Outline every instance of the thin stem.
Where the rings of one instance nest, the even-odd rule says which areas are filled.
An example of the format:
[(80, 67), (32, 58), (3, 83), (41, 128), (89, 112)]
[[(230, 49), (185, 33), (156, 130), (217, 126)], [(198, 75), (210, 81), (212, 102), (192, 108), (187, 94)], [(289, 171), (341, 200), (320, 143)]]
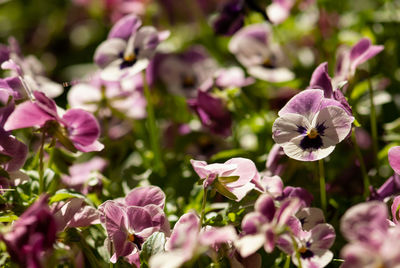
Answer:
[(364, 193), (364, 198), (366, 198), (368, 197), (370, 193), (369, 190), (370, 182), (369, 177), (367, 173), (364, 161), (359, 147), (357, 141), (355, 133), (355, 129), (353, 126), (352, 131), (352, 139), (354, 146), (355, 152), (358, 159), (363, 177)]
[(319, 174), (320, 190), (321, 206), (324, 212), (326, 212), (327, 203), (326, 196), (326, 190), (325, 179), (324, 168), (324, 164), (322, 159), (318, 160)]
[(290, 267), (290, 263), (291, 257), (292, 256), (288, 255), (287, 254), (284, 266), (284, 268), (289, 268)]
[(293, 245), (296, 255), (296, 257), (298, 264), (298, 268), (302, 268), (302, 265), (299, 251), (297, 242), (296, 241), (292, 232), (290, 232), (290, 235)]
[(152, 151), (153, 151), (155, 163), (154, 170), (159, 171), (163, 171), (163, 164), (161, 158), (161, 156), (158, 131), (155, 118), (153, 105), (149, 88), (146, 77), (146, 73), (147, 72), (143, 71), (143, 81), (144, 93), (147, 103), (147, 125), (149, 133), (150, 139), (150, 143)]
[(204, 191), (202, 204), (200, 218), (200, 230), (203, 224), (205, 213), (205, 209), (206, 205), (207, 195), (208, 191), (207, 188), (204, 188)]
[(372, 137), (373, 153), (375, 167), (378, 168), (378, 157), (377, 159), (378, 151), (378, 138), (377, 129), (376, 112), (374, 102), (374, 97), (371, 80), (368, 77), (368, 80), (369, 98), (371, 107), (370, 110), (370, 117), (371, 133)]
[(42, 130), (41, 145), (40, 144), (39, 154), (39, 172), (38, 170), (39, 176), (39, 194), (43, 193), (45, 191), (44, 178), (44, 165), (43, 161), (44, 155), (44, 150), (45, 136), (45, 132), (46, 131)]

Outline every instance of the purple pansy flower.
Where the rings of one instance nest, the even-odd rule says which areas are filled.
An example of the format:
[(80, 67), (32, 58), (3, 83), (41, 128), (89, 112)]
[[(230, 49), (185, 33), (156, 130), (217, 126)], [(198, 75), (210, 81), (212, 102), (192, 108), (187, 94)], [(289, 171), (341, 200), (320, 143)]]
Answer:
[(158, 32), (153, 26), (145, 26), (141, 27), (141, 20), (135, 15), (128, 15), (118, 21), (109, 32), (108, 39), (99, 45), (95, 52), (94, 59), (95, 63), (103, 70), (101, 75), (103, 79), (107, 80), (116, 81), (136, 74), (145, 69), (148, 65), (150, 60), (153, 56), (157, 47), (160, 42), (168, 37), (169, 32)]
[(265, 251), (269, 253), (273, 251), (276, 242), (281, 234), (285, 233), (285, 229), (288, 225), (289, 221), (293, 217), (300, 207), (300, 202), (296, 199), (287, 199), (281, 202), (279, 208), (276, 208), (273, 197), (268, 194), (262, 194), (257, 200), (255, 204), (255, 212), (247, 213), (242, 222), (243, 235), (240, 239), (235, 241), (235, 246), (243, 258), (246, 257), (256, 252), (259, 248), (263, 246)]
[(177, 223), (175, 225), (171, 235), (165, 245), (166, 252), (161, 253), (151, 257), (149, 264), (151, 268), (177, 268), (182, 266), (186, 262), (192, 259), (195, 255), (203, 253), (208, 249), (218, 251), (221, 245), (236, 240), (237, 236), (236, 232), (233, 226), (227, 226), (219, 228), (208, 226), (205, 227), (200, 230), (200, 219), (195, 213), (190, 212), (181, 216)]
[(267, 24), (254, 24), (245, 27), (238, 31), (232, 38), (229, 44), (229, 51), (234, 54), (240, 63), (247, 68), (248, 73), (254, 77), (263, 80), (271, 82), (284, 82), (294, 79), (294, 75), (287, 67), (287, 61), (284, 54), (278, 45), (273, 42), (272, 38), (271, 27)]
[(217, 69), (217, 64), (209, 55), (203, 47), (199, 46), (194, 46), (181, 53), (178, 53), (156, 56), (154, 60), (157, 65), (156, 72), (162, 82), (166, 84), (167, 88), (170, 93), (187, 97), (195, 97), (198, 88), (208, 79), (213, 76), (214, 73)]
[(218, 163), (208, 165), (205, 161), (191, 160), (191, 163), (195, 171), (203, 181), (204, 188), (213, 187), (220, 193), (225, 196), (236, 201), (243, 199), (248, 192), (255, 188), (260, 191), (264, 191), (264, 188), (261, 183), (259, 174), (254, 163), (250, 160), (245, 158), (233, 158), (222, 164)]
[(321, 159), (329, 155), (334, 149), (336, 144), (346, 138), (351, 129), (352, 122), (355, 121), (353, 117), (348, 115), (339, 102), (331, 99), (324, 98), (324, 91), (316, 89), (310, 89), (301, 92), (292, 98), (278, 113), (279, 117), (273, 124), (273, 138), (283, 149), (286, 155), (297, 160), (304, 161), (313, 161)]
[(47, 204), (47, 196), (41, 196), (34, 204), (25, 211), (13, 225), (11, 231), (0, 236), (0, 238), (6, 245), (12, 260), (18, 263), (21, 267), (36, 268), (43, 267), (41, 261), (43, 258), (44, 251), (52, 249), (54, 243), (56, 239), (56, 232), (57, 226), (56, 221)]
[(226, 107), (221, 99), (214, 96), (210, 93), (202, 90), (198, 90), (198, 94), (196, 99), (192, 99), (188, 100), (188, 104), (198, 115), (203, 126), (207, 127), (212, 132), (219, 135), (226, 136), (231, 136), (231, 129), (232, 121), (230, 113)]
[(361, 40), (350, 49), (346, 48), (339, 50), (333, 82), (334, 85), (339, 85), (341, 82), (350, 80), (354, 75), (357, 67), (361, 64), (365, 62), (379, 53), (385, 48), (381, 45), (372, 45), (370, 40), (366, 38), (362, 38)]
[(359, 204), (351, 208), (346, 212), (341, 221), (341, 230), (346, 239), (351, 242), (341, 249), (341, 256), (345, 261), (342, 266), (344, 268), (384, 267), (397, 267), (400, 262), (400, 255), (398, 249), (400, 245), (400, 225), (389, 226), (389, 224), (386, 204), (378, 201), (372, 201)]
[(128, 261), (132, 263), (133, 261), (138, 260), (139, 252), (141, 249), (142, 245), (151, 234), (158, 231), (162, 231), (169, 234), (169, 224), (163, 211), (165, 200), (165, 196), (160, 188), (154, 186), (134, 188), (123, 200), (107, 201), (99, 207), (100, 215), (100, 221), (105, 227), (107, 231), (109, 241), (113, 243), (114, 253), (110, 260), (113, 264), (117, 261), (119, 257), (126, 257)]
[(100, 128), (98, 123), (94, 116), (84, 110), (78, 109), (70, 109), (60, 118), (57, 112), (57, 108), (55, 102), (44, 95), (42, 92), (34, 91), (33, 94), (36, 100), (34, 101), (27, 101), (17, 106), (15, 110), (9, 117), (4, 126), (5, 131), (36, 126), (43, 127), (47, 133), (55, 137), (65, 146), (70, 150), (79, 150), (83, 152), (98, 151), (102, 150), (104, 146), (98, 140), (100, 133)]

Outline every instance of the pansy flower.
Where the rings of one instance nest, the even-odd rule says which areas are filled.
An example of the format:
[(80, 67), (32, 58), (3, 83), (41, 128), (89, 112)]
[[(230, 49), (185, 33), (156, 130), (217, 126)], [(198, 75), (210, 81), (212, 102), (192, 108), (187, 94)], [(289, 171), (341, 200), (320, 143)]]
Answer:
[(176, 268), (181, 267), (185, 263), (208, 250), (212, 250), (214, 254), (219, 251), (221, 245), (224, 244), (233, 242), (238, 237), (233, 226), (225, 226), (220, 228), (208, 226), (201, 228), (199, 217), (192, 211), (181, 216), (177, 223), (175, 225), (171, 235), (165, 245), (165, 252), (155, 255), (151, 258), (149, 263), (150, 267), (159, 268)]
[(27, 101), (17, 106), (13, 113), (9, 116), (4, 126), (6, 131), (37, 126), (41, 127), (48, 135), (53, 136), (68, 149), (72, 151), (78, 150), (83, 152), (98, 151), (102, 150), (104, 146), (98, 140), (100, 133), (100, 128), (98, 122), (92, 114), (80, 109), (70, 109), (61, 117), (58, 115), (56, 103), (40, 91), (33, 91), (35, 101)]
[(273, 38), (270, 26), (267, 24), (252, 24), (254, 25), (247, 26), (235, 33), (229, 44), (229, 51), (234, 54), (240, 63), (247, 68), (248, 73), (254, 77), (263, 80), (271, 82), (284, 82), (294, 79), (294, 74), (287, 68), (288, 64), (287, 60), (279, 45), (273, 42)]
[(256, 252), (259, 248), (263, 247), (266, 252), (270, 253), (272, 252), (279, 237), (285, 233), (291, 219), (296, 213), (300, 207), (300, 203), (298, 199), (286, 199), (280, 203), (280, 208), (276, 207), (273, 197), (268, 194), (262, 194), (257, 200), (255, 204), (255, 211), (247, 214), (243, 219), (241, 226), (242, 226), (243, 234), (241, 238), (235, 241), (235, 246), (241, 255), (243, 257), (247, 257)]
[(130, 262), (140, 266), (140, 263), (137, 263), (138, 257), (143, 244), (151, 234), (158, 231), (162, 231), (169, 235), (169, 224), (163, 211), (165, 200), (165, 195), (160, 188), (154, 186), (134, 188), (124, 199), (110, 200), (102, 204), (99, 208), (101, 222), (107, 231), (108, 237), (108, 241), (111, 242), (114, 249), (114, 253), (109, 261), (116, 263), (119, 257), (124, 257)]
[(279, 117), (273, 124), (273, 138), (283, 149), (286, 155), (297, 160), (304, 161), (313, 161), (321, 159), (329, 155), (334, 149), (337, 144), (346, 138), (350, 131), (354, 118), (348, 115), (339, 102), (324, 97), (324, 91), (317, 89), (310, 89), (301, 92), (292, 98), (278, 113)]
[(228, 36), (232, 35), (240, 29), (244, 25), (245, 5), (245, 0), (231, 0), (224, 4), (220, 13), (213, 22), (213, 26), (214, 30), (217, 34)]
[(170, 93), (186, 97), (195, 97), (198, 89), (207, 79), (211, 77), (217, 69), (217, 63), (212, 59), (204, 48), (200, 46), (194, 46), (181, 53), (165, 54), (156, 55), (154, 59), (154, 64), (157, 65), (156, 70), (156, 74), (165, 85)]
[[(310, 268), (322, 268), (329, 264), (333, 257), (333, 253), (329, 249), (333, 244), (336, 236), (334, 228), (330, 224), (322, 223), (317, 224), (308, 230), (304, 230), (299, 219), (295, 218), (292, 218), (290, 224), (291, 229), (293, 233), (293, 241), (290, 236), (286, 234), (281, 237), (278, 243), (278, 247), (287, 254), (291, 255), (293, 263), (298, 267), (300, 259), (301, 267)], [(296, 248), (299, 255), (299, 260), (297, 257), (294, 249)]]
[(95, 52), (94, 59), (95, 63), (103, 70), (102, 74), (102, 78), (106, 80), (116, 81), (126, 77), (134, 75), (145, 69), (148, 65), (150, 60), (153, 56), (157, 47), (160, 42), (169, 36), (169, 32), (158, 32), (153, 26), (145, 26), (141, 27), (141, 19), (134, 15), (128, 15), (118, 21), (109, 32), (108, 39), (99, 45)]
[(248, 192), (255, 188), (262, 192), (265, 190), (261, 183), (259, 174), (254, 163), (250, 160), (245, 158), (233, 158), (223, 163), (207, 164), (205, 161), (191, 160), (191, 163), (195, 171), (199, 176), (203, 182), (204, 188), (213, 187), (221, 194), (236, 201), (243, 199)]
[(338, 53), (335, 71), (335, 75), (333, 79), (333, 85), (339, 85), (341, 82), (350, 80), (354, 75), (358, 66), (365, 62), (379, 53), (385, 48), (381, 45), (372, 45), (370, 40), (367, 38), (363, 38), (351, 48), (346, 47), (341, 49), (340, 48)]

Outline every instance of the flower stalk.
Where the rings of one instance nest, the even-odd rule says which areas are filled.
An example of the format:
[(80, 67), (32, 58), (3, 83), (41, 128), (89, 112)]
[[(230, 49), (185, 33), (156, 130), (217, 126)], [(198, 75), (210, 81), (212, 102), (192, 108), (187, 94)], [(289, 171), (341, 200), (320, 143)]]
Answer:
[(324, 164), (322, 159), (318, 161), (319, 176), (320, 188), (320, 192), (321, 206), (323, 210), (324, 211), (326, 212), (327, 205), (326, 194), (326, 186), (325, 179)]
[(374, 103), (374, 97), (371, 80), (368, 77), (369, 102), (370, 100), (370, 122), (371, 128), (372, 142), (373, 150), (374, 162), (377, 169), (378, 167), (378, 161), (377, 157), (378, 153), (378, 141), (377, 126), (376, 115), (376, 111)]
[(43, 193), (45, 191), (44, 172), (44, 164), (43, 160), (44, 156), (44, 150), (45, 136), (45, 132), (46, 131), (42, 130), (41, 143), (39, 151), (39, 172), (38, 170), (39, 176), (39, 194)]
[(147, 127), (149, 132), (151, 149), (154, 155), (155, 164), (154, 169), (154, 170), (159, 171), (159, 172), (163, 170), (163, 166), (161, 157), (161, 153), (159, 141), (159, 135), (157, 127), (155, 118), (153, 105), (149, 88), (146, 77), (146, 71), (142, 71), (143, 79), (143, 83), (144, 93), (147, 103)]
[(354, 149), (360, 165), (361, 171), (363, 176), (364, 194), (364, 198), (366, 198), (368, 197), (370, 193), (369, 189), (370, 183), (369, 177), (367, 173), (364, 161), (359, 147), (357, 141), (355, 133), (355, 129), (353, 126), (352, 131), (352, 140), (354, 145)]

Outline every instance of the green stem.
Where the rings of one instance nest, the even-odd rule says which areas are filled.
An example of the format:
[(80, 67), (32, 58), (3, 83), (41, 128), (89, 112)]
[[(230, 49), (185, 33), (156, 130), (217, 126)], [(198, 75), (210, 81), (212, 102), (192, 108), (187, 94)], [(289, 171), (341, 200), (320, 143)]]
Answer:
[(324, 212), (326, 212), (327, 203), (326, 196), (326, 192), (325, 177), (324, 168), (324, 164), (322, 159), (318, 160), (319, 174), (320, 190), (321, 206)]
[(374, 102), (374, 97), (371, 80), (368, 77), (368, 80), (369, 98), (371, 107), (370, 110), (370, 117), (371, 133), (372, 137), (373, 153), (375, 167), (378, 168), (378, 157), (377, 159), (378, 151), (378, 138), (377, 129), (376, 112)]
[(369, 190), (370, 182), (369, 177), (367, 173), (364, 161), (359, 147), (357, 141), (355, 133), (355, 129), (353, 126), (352, 131), (352, 140), (353, 142), (356, 155), (360, 164), (361, 171), (363, 176), (364, 194), (364, 198), (366, 198), (368, 197), (370, 193)]
[(44, 150), (45, 136), (45, 132), (46, 131), (42, 130), (41, 145), (40, 144), (39, 154), (39, 172), (38, 170), (39, 176), (39, 194), (43, 193), (45, 191), (44, 178), (44, 165), (43, 161), (44, 155)]
[(208, 194), (207, 188), (204, 188), (204, 191), (202, 204), (200, 218), (200, 230), (203, 224), (205, 214), (205, 210), (207, 197), (207, 192)]
[(290, 235), (293, 245), (296, 255), (296, 258), (298, 262), (298, 268), (302, 268), (302, 265), (299, 251), (297, 243), (294, 237), (293, 233), (290, 233)]
[(287, 254), (284, 266), (284, 268), (289, 268), (290, 266), (290, 262), (291, 258), (289, 254), (288, 256)]
[(155, 171), (162, 172), (163, 170), (163, 164), (161, 158), (161, 153), (159, 141), (159, 135), (157, 127), (155, 118), (153, 105), (151, 95), (147, 81), (146, 77), (146, 73), (147, 72), (143, 71), (143, 81), (144, 93), (147, 103), (147, 125), (149, 133), (150, 139), (150, 143), (152, 151), (154, 155), (155, 164), (154, 169)]

